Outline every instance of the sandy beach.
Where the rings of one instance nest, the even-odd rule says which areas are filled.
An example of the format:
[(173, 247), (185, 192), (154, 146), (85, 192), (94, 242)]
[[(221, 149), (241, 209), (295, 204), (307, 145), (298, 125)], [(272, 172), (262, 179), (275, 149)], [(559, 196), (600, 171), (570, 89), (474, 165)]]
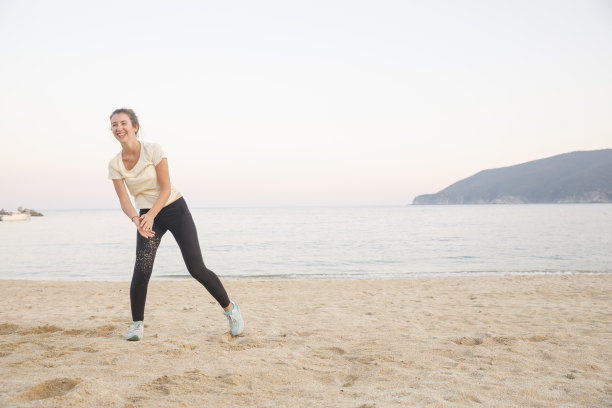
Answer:
[(123, 340), (130, 323), (129, 283), (2, 281), (0, 288), (0, 406), (5, 407), (359, 407), (612, 407), (612, 275), (560, 275), (521, 277), (431, 278), (396, 280), (280, 281), (225, 281), (229, 294), (240, 303), (247, 326), (242, 337), (232, 338), (220, 309), (196, 281), (151, 281), (145, 320), (145, 338), (138, 343)]

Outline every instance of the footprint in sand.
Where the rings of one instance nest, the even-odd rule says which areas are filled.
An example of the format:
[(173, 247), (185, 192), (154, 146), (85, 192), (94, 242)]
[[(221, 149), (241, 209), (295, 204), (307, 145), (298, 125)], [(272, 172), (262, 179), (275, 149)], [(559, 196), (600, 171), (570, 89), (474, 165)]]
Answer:
[(468, 337), (464, 337), (453, 339), (452, 340), (455, 344), (462, 345), (470, 346), (479, 345), (487, 346), (502, 345), (511, 345), (518, 341), (540, 342), (544, 341), (549, 338), (545, 336), (534, 336), (527, 338), (523, 337), (501, 336), (494, 336), (482, 338), (476, 337)]
[(333, 377), (335, 378), (334, 379), (335, 383), (343, 387), (348, 387), (353, 386), (355, 382), (358, 378), (358, 376), (349, 374), (338, 374)]
[(459, 345), (464, 345), (468, 346), (479, 345), (483, 343), (483, 341), (481, 338), (469, 337), (462, 337), (460, 338), (451, 340), (455, 343)]
[(65, 335), (72, 336), (83, 335), (87, 337), (113, 337), (117, 335), (116, 331), (119, 326), (113, 325), (102, 325), (89, 330), (85, 329), (74, 329), (64, 330), (63, 333)]
[(317, 373), (316, 377), (321, 383), (326, 384), (335, 384), (341, 387), (350, 387), (354, 385), (357, 380), (358, 380), (359, 376), (351, 373), (343, 372), (339, 372), (332, 374), (323, 374)]
[(347, 352), (343, 348), (339, 347), (321, 347), (323, 348), (319, 348), (314, 352), (314, 356), (319, 358), (326, 359), (331, 357), (342, 356), (346, 354)]
[(173, 376), (163, 375), (148, 383), (141, 386), (141, 389), (145, 391), (156, 391), (162, 394), (166, 395), (170, 395), (177, 384), (180, 380), (180, 376)]
[(525, 340), (532, 342), (540, 342), (544, 341), (548, 339), (548, 337), (544, 336), (533, 336), (528, 338)]
[(328, 348), (324, 348), (321, 350), (327, 350), (335, 354), (342, 355), (346, 354), (346, 351), (343, 349), (339, 347), (332, 347)]
[(22, 393), (18, 395), (19, 399), (32, 401), (35, 400), (40, 400), (52, 397), (60, 396), (64, 395), (74, 388), (80, 381), (79, 379), (61, 378), (56, 378), (31, 387)]
[[(74, 352), (82, 351), (84, 352), (91, 353), (95, 353), (101, 351), (95, 348), (90, 345), (91, 346), (81, 347), (74, 347), (69, 349), (69, 351)], [(92, 345), (95, 346), (95, 344)]]
[(4, 343), (0, 344), (0, 357), (5, 357), (13, 353), (23, 342), (16, 342), (14, 343)]
[(6, 335), (11, 334), (15, 332), (19, 329), (19, 326), (15, 324), (9, 323), (4, 323), (0, 324), (0, 335)]
[(25, 335), (36, 334), (43, 334), (52, 333), (64, 330), (60, 327), (54, 325), (50, 325), (46, 324), (46, 325), (33, 328), (23, 331), (19, 334)]
[(273, 348), (281, 346), (286, 342), (285, 338), (277, 339), (279, 338), (267, 338), (263, 336), (255, 335), (233, 337), (230, 333), (226, 333), (219, 337), (210, 337), (210, 341), (216, 341), (222, 345), (226, 349), (232, 351), (239, 351), (257, 348)]
[(84, 335), (87, 337), (112, 337), (117, 335), (116, 331), (118, 326), (114, 325), (107, 325), (99, 326), (89, 330), (81, 329), (66, 329), (53, 325), (45, 324), (44, 326), (40, 326), (28, 328), (22, 328), (17, 325), (9, 323), (0, 324), (0, 335), (6, 335), (16, 333), (23, 335), (28, 335), (47, 334), (61, 332), (61, 334), (71, 336), (80, 335)]
[(89, 331), (86, 335), (88, 337), (113, 337), (117, 334), (115, 332), (117, 328), (117, 326), (113, 325), (104, 325), (94, 328), (95, 329)]
[[(148, 393), (153, 392), (159, 393), (165, 395), (182, 395), (201, 391), (212, 392), (219, 389), (217, 385), (213, 388), (210, 387), (211, 383), (216, 383), (215, 379), (206, 375), (196, 369), (182, 373), (184, 375), (163, 375), (153, 380), (141, 385), (140, 389)], [(224, 386), (229, 386), (229, 382), (228, 377), (219, 382)]]

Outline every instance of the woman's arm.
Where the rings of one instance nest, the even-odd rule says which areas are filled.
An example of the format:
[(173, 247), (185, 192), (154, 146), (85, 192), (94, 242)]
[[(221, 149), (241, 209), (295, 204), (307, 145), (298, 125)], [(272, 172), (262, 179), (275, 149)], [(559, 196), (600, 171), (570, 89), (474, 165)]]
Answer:
[(171, 185), (167, 160), (165, 157), (155, 167), (157, 175), (157, 179), (160, 186), (160, 193), (156, 201), (151, 209), (147, 213), (140, 217), (140, 226), (144, 231), (148, 231), (152, 230), (154, 219), (161, 210), (166, 205), (171, 193)]
[(113, 184), (118, 197), (120, 202), (121, 208), (123, 211), (131, 220), (137, 227), (139, 232), (144, 238), (149, 238), (155, 235), (153, 231), (148, 232), (143, 230), (140, 226), (140, 220), (138, 214), (131, 201), (124, 181), (123, 179), (113, 179)]

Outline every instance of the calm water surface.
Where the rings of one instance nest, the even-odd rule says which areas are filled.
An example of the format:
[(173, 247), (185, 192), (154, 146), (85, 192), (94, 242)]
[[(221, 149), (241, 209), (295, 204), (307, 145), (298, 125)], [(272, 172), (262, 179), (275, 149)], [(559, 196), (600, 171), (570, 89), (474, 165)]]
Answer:
[[(192, 209), (207, 266), (224, 279), (398, 278), (422, 276), (458, 276), (551, 273), (612, 273), (610, 246), (612, 242), (612, 204), (583, 205), (510, 205), (325, 208), (216, 208)], [(136, 231), (127, 218), (118, 210), (45, 211), (45, 216), (24, 222), (0, 222), (0, 279), (89, 280), (130, 281), (134, 260)], [(153, 279), (181, 279), (189, 277), (172, 234), (168, 233), (163, 238), (154, 267)]]

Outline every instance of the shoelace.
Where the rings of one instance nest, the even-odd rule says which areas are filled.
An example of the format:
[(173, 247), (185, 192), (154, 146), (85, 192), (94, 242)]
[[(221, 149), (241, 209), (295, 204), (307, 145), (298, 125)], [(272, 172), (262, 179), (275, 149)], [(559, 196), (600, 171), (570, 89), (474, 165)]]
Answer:
[(129, 330), (130, 332), (134, 332), (140, 330), (142, 323), (133, 323)]

